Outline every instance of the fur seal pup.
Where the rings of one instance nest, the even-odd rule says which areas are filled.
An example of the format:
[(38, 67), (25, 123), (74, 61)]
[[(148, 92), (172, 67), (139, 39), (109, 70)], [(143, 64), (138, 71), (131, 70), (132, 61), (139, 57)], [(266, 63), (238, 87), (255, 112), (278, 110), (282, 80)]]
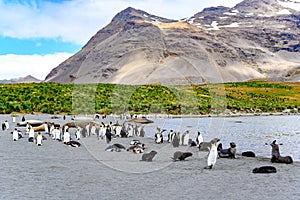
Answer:
[(277, 171), (275, 167), (273, 166), (261, 166), (263, 167), (254, 168), (252, 172), (255, 173), (276, 173)]
[[(235, 157), (237, 148), (236, 149), (236, 144), (233, 142), (230, 143), (230, 148), (226, 149), (222, 149), (221, 148), (218, 152), (219, 157), (222, 158), (237, 158)], [(220, 148), (219, 145), (217, 146)]]
[(207, 169), (212, 169), (212, 167), (216, 164), (217, 156), (218, 158), (218, 153), (216, 145), (216, 143), (211, 143), (211, 146), (209, 154), (207, 160), (207, 167), (204, 168)]
[(144, 153), (142, 156), (142, 161), (152, 162), (152, 160), (157, 153), (156, 151), (152, 150), (152, 151), (148, 153)]
[(279, 147), (277, 143), (276, 145), (276, 140), (274, 140), (271, 145), (272, 147), (271, 162), (280, 163), (284, 163), (289, 164), (293, 163), (293, 160), (291, 156), (284, 156), (284, 157), (280, 155)]
[(173, 147), (179, 147), (180, 139), (180, 132), (176, 131), (178, 132), (175, 132), (175, 134), (174, 138), (172, 142)]
[(191, 139), (189, 139), (189, 143), (188, 141), (189, 146), (197, 146), (196, 142)]
[(183, 146), (187, 146), (188, 145), (189, 137), (190, 134), (188, 130), (186, 131), (182, 134), (182, 135), (181, 139), (182, 143)]
[(181, 161), (186, 159), (186, 158), (191, 156), (194, 155), (190, 152), (186, 152), (176, 151), (173, 156), (173, 158), (172, 156), (173, 161), (177, 161), (177, 160)]
[(200, 151), (209, 151), (211, 148), (212, 143), (216, 143), (215, 144), (221, 140), (218, 138), (214, 138), (209, 142), (201, 142), (198, 147)]
[(255, 157), (255, 153), (251, 151), (244, 151), (246, 152), (242, 152), (242, 156), (247, 157)]

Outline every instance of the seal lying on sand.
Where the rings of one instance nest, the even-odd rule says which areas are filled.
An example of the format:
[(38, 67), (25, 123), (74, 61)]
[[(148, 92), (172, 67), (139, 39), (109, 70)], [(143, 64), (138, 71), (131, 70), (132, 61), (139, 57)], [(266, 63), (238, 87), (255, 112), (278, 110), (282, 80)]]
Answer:
[(144, 161), (151, 162), (154, 157), (157, 153), (157, 152), (153, 150), (149, 153), (144, 153), (142, 156), (142, 160), (140, 161)]
[(276, 140), (274, 140), (271, 145), (272, 147), (271, 162), (280, 163), (284, 163), (289, 164), (293, 163), (293, 160), (291, 156), (287, 156), (283, 157), (280, 155), (279, 147), (277, 143), (276, 145)]
[(236, 144), (233, 142), (230, 143), (230, 148), (226, 149), (222, 149), (218, 150), (218, 154), (220, 158), (235, 158), (236, 152)]
[(244, 151), (246, 152), (242, 152), (242, 156), (247, 157), (255, 157), (255, 153), (251, 151)]
[(28, 120), (20, 122), (19, 123), (18, 121), (17, 126), (26, 126), (27, 124), (27, 123), (33, 126), (38, 126), (43, 124), (46, 122), (39, 120)]
[(254, 168), (252, 172), (255, 173), (276, 173), (277, 171), (275, 167), (271, 166), (261, 166), (263, 167)]
[(186, 160), (184, 159), (193, 155), (191, 152), (186, 152), (176, 151), (173, 156), (172, 158), (173, 160), (174, 161), (180, 160), (178, 161)]
[(199, 148), (200, 151), (209, 151), (211, 148), (212, 143), (216, 144), (216, 143), (220, 141), (221, 140), (217, 138), (213, 138), (210, 142), (202, 142), (200, 143), (198, 148)]

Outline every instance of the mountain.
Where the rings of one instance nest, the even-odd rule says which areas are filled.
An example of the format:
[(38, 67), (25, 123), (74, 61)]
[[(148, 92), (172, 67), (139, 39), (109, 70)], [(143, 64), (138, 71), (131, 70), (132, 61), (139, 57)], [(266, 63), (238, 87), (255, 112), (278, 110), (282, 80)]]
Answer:
[(12, 84), (19, 83), (38, 83), (43, 81), (39, 80), (36, 78), (30, 75), (28, 75), (24, 77), (14, 78), (16, 79), (4, 80), (0, 80), (0, 84), (7, 84), (14, 83)]
[(245, 0), (232, 8), (224, 7), (214, 7), (206, 8), (190, 17), (179, 20), (168, 19), (152, 15), (144, 11), (135, 9), (130, 7), (117, 14), (107, 26), (98, 31), (80, 51), (62, 63), (48, 74), (45, 80), (46, 82), (79, 83), (109, 83), (132, 84), (158, 83), (165, 84), (191, 84), (240, 81), (255, 79), (267, 79), (277, 81), (300, 81), (300, 2), (295, 0)]

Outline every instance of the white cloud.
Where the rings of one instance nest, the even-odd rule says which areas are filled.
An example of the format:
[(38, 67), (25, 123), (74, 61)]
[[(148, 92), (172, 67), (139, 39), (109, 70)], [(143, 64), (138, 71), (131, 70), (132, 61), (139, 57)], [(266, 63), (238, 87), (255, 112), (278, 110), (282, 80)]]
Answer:
[(40, 55), (16, 55), (14, 54), (0, 55), (0, 69), (1, 71), (0, 76), (0, 80), (7, 79), (15, 78), (24, 77), (28, 75), (31, 75), (41, 80), (44, 80), (46, 76), (52, 69), (71, 56), (73, 54), (67, 53), (54, 53), (56, 54)]
[(231, 7), (242, 1), (240, 0), (205, 0), (201, 1), (191, 0), (131, 0), (80, 0), (64, 1), (61, 3), (53, 3), (42, 0), (39, 6), (27, 4), (5, 3), (0, 0), (0, 11), (1, 15), (0, 22), (0, 35), (18, 38), (35, 38), (39, 37), (44, 38), (61, 38), (65, 41), (70, 41), (82, 45), (86, 43), (96, 32), (110, 22), (114, 15), (129, 6), (163, 17), (174, 19), (181, 19), (186, 17), (190, 17), (200, 11), (205, 7), (222, 5)]

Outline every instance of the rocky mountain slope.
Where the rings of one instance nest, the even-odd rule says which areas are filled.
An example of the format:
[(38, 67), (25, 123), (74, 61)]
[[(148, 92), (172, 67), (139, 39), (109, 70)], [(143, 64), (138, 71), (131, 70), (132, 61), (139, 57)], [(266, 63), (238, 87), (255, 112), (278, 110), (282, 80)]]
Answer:
[(46, 82), (81, 83), (110, 83), (133, 84), (158, 83), (165, 84), (190, 84), (241, 81), (253, 79), (262, 79), (290, 81), (300, 81), (300, 2), (295, 0), (245, 0), (232, 8), (222, 7), (209, 7), (187, 19), (173, 20), (155, 16), (143, 11), (132, 8), (128, 8), (117, 14), (108, 25), (95, 34), (84, 47), (77, 53), (52, 70), (45, 79)]

